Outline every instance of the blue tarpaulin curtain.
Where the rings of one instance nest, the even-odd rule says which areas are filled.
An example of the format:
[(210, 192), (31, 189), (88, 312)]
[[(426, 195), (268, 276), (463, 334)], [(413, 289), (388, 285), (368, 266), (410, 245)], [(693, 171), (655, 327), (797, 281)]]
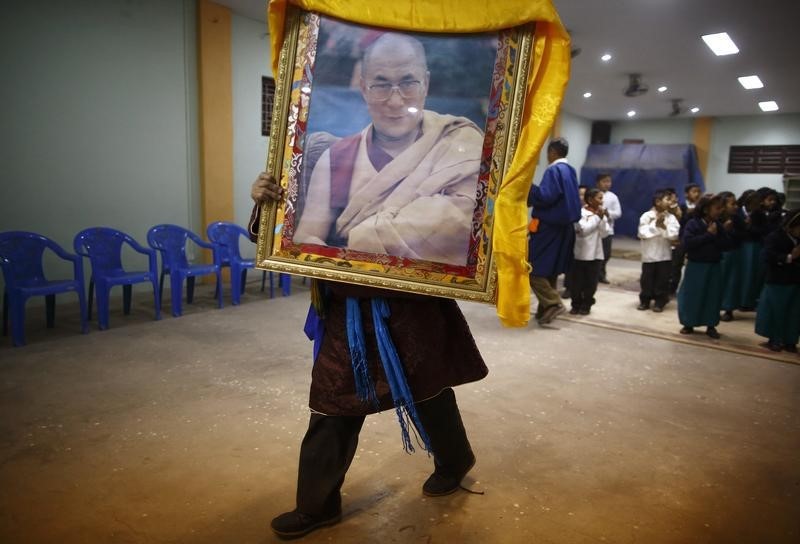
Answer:
[(685, 185), (692, 183), (698, 184), (704, 191), (704, 180), (699, 168), (694, 145), (622, 144), (624, 145), (591, 145), (588, 149), (586, 162), (582, 168), (580, 176), (581, 183), (590, 187), (594, 187), (597, 174), (608, 173), (612, 175), (613, 181), (612, 191), (618, 196), (623, 210), (623, 216), (615, 222), (615, 234), (636, 237), (639, 218), (643, 213), (652, 207), (652, 196), (657, 189), (672, 188), (677, 191), (679, 199), (683, 202)]

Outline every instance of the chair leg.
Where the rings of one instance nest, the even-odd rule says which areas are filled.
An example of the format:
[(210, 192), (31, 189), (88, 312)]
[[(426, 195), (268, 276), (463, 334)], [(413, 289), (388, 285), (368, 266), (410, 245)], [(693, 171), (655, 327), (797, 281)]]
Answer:
[(269, 272), (270, 293), (270, 299), (274, 298), (274, 276), (273, 272)]
[(247, 270), (245, 267), (243, 270), (242, 268), (240, 287), (240, 294), (244, 294), (245, 290), (246, 281), (247, 275)]
[(222, 308), (223, 306), (222, 280), (221, 275), (222, 277), (221, 271), (218, 270), (216, 273), (216, 279), (217, 287), (219, 292), (219, 296), (217, 297), (218, 303), (218, 308)]
[(267, 271), (262, 271), (261, 288), (261, 292), (264, 292), (265, 288), (265, 284), (267, 275)]
[(163, 288), (164, 282), (165, 272), (162, 270), (160, 274), (159, 282), (158, 293), (159, 300), (163, 300)]
[(124, 315), (129, 315), (131, 310), (132, 296), (132, 285), (123, 285), (123, 309)]
[(182, 314), (182, 288), (183, 278), (178, 272), (171, 272), (170, 277), (171, 295), (172, 313), (174, 317), (180, 317)]
[(21, 297), (19, 298), (13, 297), (9, 302), (11, 325), (12, 342), (14, 346), (25, 346), (25, 299)]
[(89, 331), (89, 324), (87, 306), (86, 299), (86, 295), (82, 284), (78, 289), (77, 293), (78, 297), (80, 313), (81, 325), (81, 330), (82, 334), (87, 334)]
[(288, 274), (281, 274), (279, 276), (282, 289), (283, 296), (290, 296), (291, 292), (291, 276)]
[(153, 289), (154, 302), (155, 314), (155, 320), (161, 320), (161, 302), (160, 295), (157, 282), (156, 282), (153, 276), (153, 278), (151, 282)]
[(192, 304), (193, 302), (195, 282), (195, 276), (189, 276), (186, 278), (187, 284), (187, 304)]
[(104, 282), (101, 284), (96, 284), (96, 297), (98, 324), (100, 330), (105, 330), (109, 328), (110, 298), (110, 287)]
[(89, 283), (88, 299), (87, 310), (87, 317), (90, 322), (92, 318), (92, 312), (94, 292), (94, 281), (92, 277)]
[(55, 316), (55, 294), (45, 295), (46, 303), (46, 324), (47, 328), (54, 328)]
[(240, 284), (242, 276), (242, 273), (238, 270), (232, 267), (230, 275), (231, 285), (231, 301), (233, 305), (238, 305), (240, 302), (241, 288)]
[(2, 323), (2, 330), (3, 336), (7, 336), (8, 332), (8, 318), (9, 310), (8, 303), (9, 305), (8, 298), (8, 294), (6, 290), (4, 290), (3, 294)]

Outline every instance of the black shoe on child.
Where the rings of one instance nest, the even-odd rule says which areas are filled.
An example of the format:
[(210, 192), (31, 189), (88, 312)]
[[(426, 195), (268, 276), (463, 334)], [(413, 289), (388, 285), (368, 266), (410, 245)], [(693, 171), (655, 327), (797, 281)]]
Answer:
[(798, 349), (796, 345), (785, 345), (787, 346), (783, 346), (783, 350), (790, 353), (798, 353)]
[(576, 308), (574, 307), (570, 309), (569, 313), (572, 315), (577, 315), (579, 314), (579, 310)]
[(637, 306), (637, 310), (641, 311), (645, 311), (650, 309), (650, 305), (649, 304), (641, 303)]
[(588, 315), (590, 314), (590, 310), (585, 308), (583, 308), (579, 310), (579, 314), (582, 315)]
[(276, 535), (286, 539), (299, 538), (319, 528), (336, 524), (340, 522), (342, 517), (340, 511), (330, 515), (317, 516), (310, 516), (294, 510), (280, 515), (273, 519), (271, 523), (271, 528)]
[(607, 278), (603, 277), (598, 280), (600, 284), (610, 284), (610, 282)]
[(655, 313), (659, 313), (663, 312), (663, 306), (654, 306), (652, 310)]
[(725, 311), (723, 315), (719, 319), (724, 322), (728, 322), (733, 321), (734, 317), (733, 316), (733, 312), (731, 311)]
[(770, 341), (759, 344), (759, 345), (774, 352), (779, 352), (784, 348), (780, 343), (776, 343), (771, 341)]
[(688, 335), (689, 334), (693, 334), (694, 330), (693, 327), (685, 326), (680, 330), (680, 334)]
[(715, 327), (707, 327), (706, 333), (710, 338), (715, 339), (719, 339), (721, 336), (719, 332), (717, 331)]

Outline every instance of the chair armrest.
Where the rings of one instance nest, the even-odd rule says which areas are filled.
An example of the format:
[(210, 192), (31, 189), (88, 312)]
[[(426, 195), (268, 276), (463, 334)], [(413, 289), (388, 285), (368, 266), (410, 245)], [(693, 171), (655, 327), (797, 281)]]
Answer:
[(146, 255), (155, 255), (156, 250), (152, 248), (145, 247), (138, 243), (135, 239), (126, 236), (125, 241), (137, 252)]
[(212, 242), (206, 242), (194, 233), (190, 232), (188, 237), (199, 247), (212, 250), (212, 254), (214, 262), (217, 266), (221, 266), (221, 261), (220, 248), (219, 244)]

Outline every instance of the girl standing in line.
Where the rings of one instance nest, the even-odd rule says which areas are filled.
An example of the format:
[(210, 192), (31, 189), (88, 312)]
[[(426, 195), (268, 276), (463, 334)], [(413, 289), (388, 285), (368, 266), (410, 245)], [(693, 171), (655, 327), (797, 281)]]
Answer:
[(683, 278), (678, 293), (678, 316), (682, 325), (681, 334), (692, 334), (696, 326), (706, 326), (706, 335), (717, 340), (720, 336), (715, 326), (720, 322), (720, 311), (722, 300), (722, 269), (720, 264), (726, 244), (724, 228), (719, 220), (723, 209), (722, 199), (718, 196), (704, 195), (697, 204), (692, 217), (686, 224), (683, 235), (682, 242), (687, 252), (687, 262)]
[(766, 238), (762, 255), (766, 265), (766, 281), (759, 299), (755, 329), (758, 335), (766, 337), (768, 341), (761, 345), (773, 351), (783, 350), (797, 354), (797, 345), (800, 334), (800, 210), (795, 210), (786, 214), (782, 228), (772, 233)]
[(742, 279), (742, 248), (746, 227), (744, 220), (739, 212), (739, 207), (734, 193), (727, 191), (719, 193), (724, 206), (721, 220), (729, 242), (728, 249), (722, 253), (722, 268), (723, 295), (721, 308), (724, 312), (720, 320), (728, 322), (733, 320), (733, 311), (738, 310), (741, 305)]

